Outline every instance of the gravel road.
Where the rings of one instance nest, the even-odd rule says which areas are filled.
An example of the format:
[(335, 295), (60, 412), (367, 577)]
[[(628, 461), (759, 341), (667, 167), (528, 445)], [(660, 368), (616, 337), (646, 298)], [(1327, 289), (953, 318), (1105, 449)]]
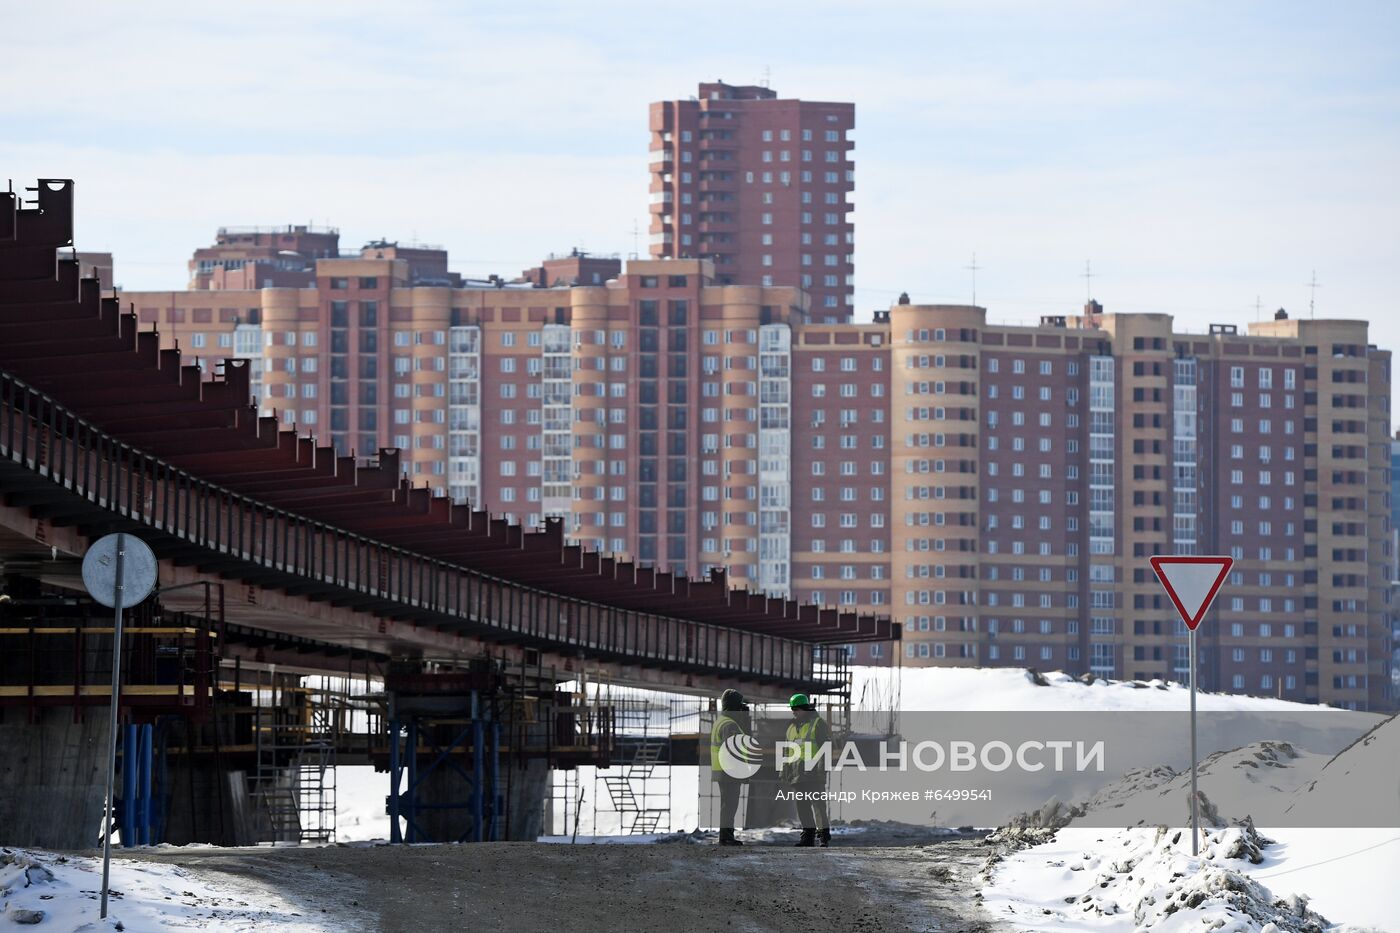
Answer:
[(492, 931), (602, 931), (651, 930), (669, 933), (787, 933), (928, 931), (991, 933), (998, 928), (980, 911), (973, 877), (990, 850), (975, 838), (952, 838), (919, 845), (838, 845), (830, 849), (794, 849), (784, 844), (750, 844), (738, 849), (684, 842), (633, 845), (563, 845), (524, 843), (447, 846), (335, 846), (314, 848), (180, 849), (141, 853), (143, 859), (175, 862), (193, 871), (224, 873), (276, 889), (285, 899), (302, 906), (310, 924), (322, 917), (327, 931), (431, 931), (461, 929)]

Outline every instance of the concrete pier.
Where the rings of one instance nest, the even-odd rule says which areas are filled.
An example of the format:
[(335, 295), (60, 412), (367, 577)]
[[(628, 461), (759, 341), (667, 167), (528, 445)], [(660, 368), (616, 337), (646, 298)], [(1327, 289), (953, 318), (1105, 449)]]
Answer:
[(103, 816), (105, 771), (109, 746), (107, 717), (103, 715), (90, 715), (83, 721), (74, 723), (72, 708), (39, 710), (31, 723), (20, 710), (5, 710), (0, 724), (0, 844), (55, 849), (91, 849), (99, 842)]

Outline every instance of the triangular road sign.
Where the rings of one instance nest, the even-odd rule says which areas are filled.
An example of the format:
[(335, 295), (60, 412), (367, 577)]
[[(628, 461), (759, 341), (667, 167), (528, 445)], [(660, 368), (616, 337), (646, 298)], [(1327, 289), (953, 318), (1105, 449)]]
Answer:
[(1150, 558), (1150, 564), (1187, 627), (1192, 630), (1196, 628), (1218, 593), (1233, 564), (1233, 558), (1226, 556), (1155, 556)]

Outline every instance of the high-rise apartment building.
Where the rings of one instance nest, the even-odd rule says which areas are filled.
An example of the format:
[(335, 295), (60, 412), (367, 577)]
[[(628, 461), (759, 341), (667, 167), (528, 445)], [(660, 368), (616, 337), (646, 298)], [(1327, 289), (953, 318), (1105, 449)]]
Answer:
[(190, 275), (189, 288), (197, 290), (256, 289), (270, 287), (302, 287), (314, 284), (314, 270), (317, 259), (338, 257), (339, 233), (334, 228), (315, 228), (305, 225), (289, 225), (281, 227), (220, 227), (213, 245), (197, 249), (188, 264)]
[[(1181, 628), (1147, 563), (1154, 553), (1231, 553), (1237, 566), (1200, 634), (1204, 687), (1383, 709), (1395, 703), (1391, 682), (1390, 353), (1369, 345), (1365, 321), (1287, 319), (1182, 334), (1167, 314), (1106, 314), (1098, 304), (1027, 327), (990, 323), (982, 307), (897, 304), (863, 324), (812, 321), (807, 296), (794, 287), (719, 284), (710, 260), (637, 260), (603, 283), (550, 287), (496, 283), (413, 286), (407, 259), (357, 256), (316, 261), (313, 287), (123, 294), (169, 344), (211, 359), (234, 354), (259, 361), (261, 408), (359, 454), (397, 446), (417, 481), (527, 524), (563, 515), (570, 535), (589, 546), (696, 575), (717, 567), (756, 589), (892, 616), (905, 625), (901, 664), (1018, 665), (1141, 679), (1184, 679), (1187, 665)], [(862, 645), (860, 663), (895, 661)]]
[(650, 229), (652, 258), (704, 258), (713, 263), (718, 284), (800, 287), (811, 296), (810, 313), (813, 320), (831, 322), (849, 321), (853, 312), (854, 230), (852, 221), (854, 104), (781, 99), (770, 88), (702, 82), (695, 98), (653, 103), (650, 109)]

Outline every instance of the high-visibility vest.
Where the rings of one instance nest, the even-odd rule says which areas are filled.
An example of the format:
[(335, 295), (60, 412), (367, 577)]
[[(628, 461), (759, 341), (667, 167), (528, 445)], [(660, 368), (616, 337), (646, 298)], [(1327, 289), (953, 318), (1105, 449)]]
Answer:
[(723, 743), (721, 732), (722, 727), (727, 723), (732, 723), (740, 734), (747, 734), (737, 719), (722, 710), (718, 715), (712, 727), (711, 738), (711, 761), (712, 771), (717, 772), (722, 771), (719, 754)]
[(816, 744), (819, 724), (824, 724), (824, 720), (818, 715), (800, 723), (796, 722), (790, 723), (787, 729), (786, 737), (789, 742), (799, 743), (802, 761), (814, 760), (817, 756), (819, 750)]

